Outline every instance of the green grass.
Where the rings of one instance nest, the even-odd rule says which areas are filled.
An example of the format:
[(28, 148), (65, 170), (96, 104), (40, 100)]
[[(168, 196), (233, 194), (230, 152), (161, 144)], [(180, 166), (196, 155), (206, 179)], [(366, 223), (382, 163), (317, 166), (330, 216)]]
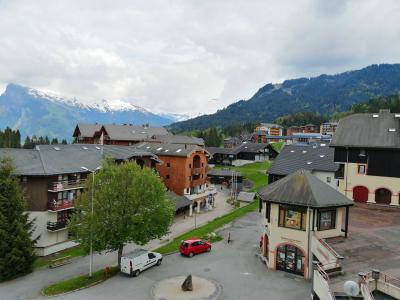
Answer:
[(255, 191), (267, 184), (268, 180), (268, 177), (266, 173), (266, 170), (270, 167), (271, 163), (267, 161), (263, 162), (261, 162), (248, 164), (238, 167), (233, 167), (217, 166), (214, 168), (221, 169), (227, 168), (229, 169), (239, 171), (245, 178), (249, 180), (253, 183), (253, 188), (249, 191)]
[(42, 294), (46, 296), (58, 295), (60, 294), (69, 292), (91, 286), (92, 285), (104, 281), (118, 273), (118, 266), (114, 266), (110, 268), (110, 275), (106, 276), (103, 269), (97, 271), (92, 274), (92, 277), (89, 277), (88, 274), (83, 275), (58, 282), (47, 287), (42, 290)]
[(271, 145), (274, 149), (275, 150), (278, 152), (280, 152), (283, 147), (285, 143), (286, 142), (272, 142)]
[[(258, 203), (257, 201), (237, 209), (223, 216), (219, 217), (208, 223), (204, 225), (192, 230), (185, 233), (173, 239), (171, 242), (156, 249), (154, 251), (159, 253), (166, 254), (174, 252), (178, 250), (179, 245), (181, 241), (187, 239), (191, 237), (203, 237), (212, 232), (218, 229), (231, 222), (237, 218), (242, 216), (250, 212), (255, 211), (258, 207)], [(218, 236), (210, 242), (222, 240), (222, 237)]]
[(79, 257), (85, 255), (85, 252), (82, 246), (77, 246), (75, 247), (63, 250), (55, 254), (50, 255), (43, 257), (38, 257), (35, 262), (34, 265), (34, 269), (40, 268), (48, 266), (52, 263), (53, 260), (61, 258), (68, 256), (70, 256), (70, 258)]

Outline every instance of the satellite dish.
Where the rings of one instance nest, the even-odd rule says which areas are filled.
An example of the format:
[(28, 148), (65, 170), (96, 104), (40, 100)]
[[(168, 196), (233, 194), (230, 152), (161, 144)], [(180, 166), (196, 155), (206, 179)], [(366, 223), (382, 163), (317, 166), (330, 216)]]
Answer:
[(355, 296), (359, 295), (360, 289), (359, 290), (359, 286), (356, 282), (352, 281), (346, 281), (344, 284), (344, 290), (347, 295), (351, 296)]

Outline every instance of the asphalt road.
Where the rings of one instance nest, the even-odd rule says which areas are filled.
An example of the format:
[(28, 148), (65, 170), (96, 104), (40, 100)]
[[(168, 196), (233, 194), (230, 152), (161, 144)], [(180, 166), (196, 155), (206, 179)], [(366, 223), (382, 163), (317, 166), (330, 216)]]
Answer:
[(243, 299), (294, 300), (309, 299), (310, 283), (300, 278), (281, 272), (268, 271), (255, 255), (261, 230), (259, 213), (252, 213), (237, 220), (229, 227), (224, 229), (221, 234), (226, 237), (231, 232), (232, 243), (227, 244), (226, 240), (215, 244), (211, 252), (190, 258), (183, 257), (178, 254), (166, 256), (161, 266), (150, 269), (142, 273), (136, 278), (130, 278), (120, 274), (105, 282), (94, 287), (58, 297), (56, 299), (127, 299), (150, 300), (150, 290), (155, 282), (174, 276), (191, 274), (212, 279), (219, 282), (223, 288), (221, 299), (239, 300)]

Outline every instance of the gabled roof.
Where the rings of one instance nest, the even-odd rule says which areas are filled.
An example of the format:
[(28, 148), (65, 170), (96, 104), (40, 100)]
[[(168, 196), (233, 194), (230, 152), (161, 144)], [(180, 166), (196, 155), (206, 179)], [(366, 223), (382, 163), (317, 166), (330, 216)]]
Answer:
[(276, 151), (273, 147), (268, 144), (264, 143), (256, 143), (244, 142), (232, 148), (207, 147), (206, 146), (207, 151), (208, 151), (213, 155), (217, 153), (219, 154), (236, 155), (239, 153), (244, 152), (258, 152), (266, 148), (270, 148), (274, 151)]
[(340, 120), (338, 126), (331, 142), (331, 146), (335, 147), (378, 148), (383, 148), (400, 149), (400, 114), (395, 114), (387, 112), (380, 112), (382, 113), (370, 114), (357, 114), (351, 115)]
[(102, 127), (111, 140), (128, 141), (136, 141), (134, 142), (144, 141), (150, 138), (155, 135), (169, 135), (168, 131), (162, 127), (154, 127), (135, 125), (128, 124), (126, 125), (122, 125), (106, 124)]
[(90, 124), (78, 123), (76, 126), (75, 131), (74, 129), (73, 137), (77, 137), (78, 133), (77, 131), (79, 130), (81, 137), (93, 137), (97, 131), (98, 132), (101, 129), (102, 125), (100, 124)]
[(291, 205), (314, 208), (340, 207), (345, 206), (352, 206), (353, 202), (336, 190), (316, 177), (306, 170), (299, 170), (269, 185), (260, 189), (257, 193), (262, 200), (268, 202)]
[(136, 149), (150, 152), (158, 156), (170, 156), (185, 157), (190, 156), (193, 152), (200, 151), (206, 153), (204, 154), (209, 154), (205, 149), (197, 145), (179, 144), (157, 143), (144, 142), (134, 146), (131, 146)]
[(338, 170), (339, 165), (334, 162), (334, 149), (330, 148), (328, 144), (320, 143), (316, 143), (312, 145), (286, 145), (275, 159), (267, 173), (277, 175), (287, 175), (301, 169), (313, 171), (323, 171), (334, 172)]
[(80, 168), (83, 166), (91, 170), (98, 167), (104, 157), (110, 157), (116, 160), (125, 160), (133, 158), (146, 157), (154, 160), (159, 161), (155, 155), (149, 152), (128, 147), (120, 146), (84, 144), (72, 144), (70, 145), (40, 145), (33, 149), (0, 149), (0, 157), (11, 157), (15, 169), (14, 174), (17, 175), (35, 176), (33, 175), (41, 176), (62, 174), (75, 173), (81, 173), (88, 172)]
[(204, 140), (201, 138), (187, 136), (177, 135), (167, 134), (169, 135), (162, 135), (156, 134), (158, 135), (154, 135), (149, 139), (146, 140), (149, 142), (169, 143), (172, 144), (189, 144), (193, 145), (204, 146)]

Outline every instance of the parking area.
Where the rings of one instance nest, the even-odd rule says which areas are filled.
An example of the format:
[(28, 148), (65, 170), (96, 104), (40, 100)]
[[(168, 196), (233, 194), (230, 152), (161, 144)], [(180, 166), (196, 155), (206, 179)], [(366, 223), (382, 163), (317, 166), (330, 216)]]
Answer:
[(359, 271), (367, 271), (373, 268), (390, 273), (400, 278), (400, 208), (393, 208), (381, 206), (356, 203), (350, 210), (349, 235), (348, 239), (331, 239), (329, 242), (338, 253), (344, 256), (342, 264), (345, 274), (345, 278), (339, 276), (335, 281), (347, 279), (348, 278), (356, 279)]
[(299, 277), (293, 276), (286, 273), (269, 271), (265, 267), (255, 255), (261, 230), (259, 213), (252, 213), (235, 221), (231, 226), (224, 229), (221, 234), (226, 237), (230, 234), (232, 242), (227, 244), (226, 240), (213, 245), (213, 250), (209, 253), (198, 255), (191, 258), (183, 257), (178, 254), (169, 255), (164, 258), (163, 264), (159, 267), (154, 267), (144, 272), (137, 278), (130, 278), (120, 274), (113, 278), (97, 286), (59, 297), (57, 299), (139, 299), (143, 300), (150, 299), (150, 289), (158, 281), (171, 277), (190, 274), (212, 279), (220, 283), (223, 289), (221, 299), (269, 299), (273, 300), (302, 299), (309, 299), (310, 283)]

